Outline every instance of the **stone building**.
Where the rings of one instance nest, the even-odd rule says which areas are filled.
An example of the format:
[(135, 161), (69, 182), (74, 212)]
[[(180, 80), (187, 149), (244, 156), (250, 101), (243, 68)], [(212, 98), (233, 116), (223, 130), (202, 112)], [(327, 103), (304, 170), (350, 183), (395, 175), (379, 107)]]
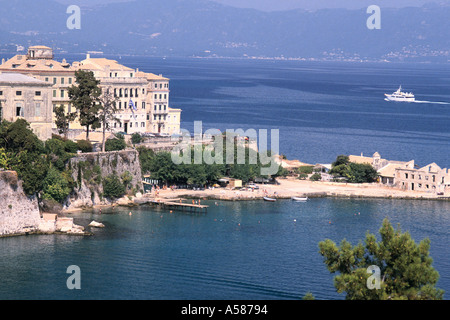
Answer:
[(395, 172), (395, 186), (403, 190), (418, 191), (430, 192), (442, 195), (446, 195), (450, 194), (450, 172), (448, 168), (441, 169), (436, 163), (432, 163), (420, 168), (415, 167), (414, 161), (410, 161), (405, 165), (396, 169)]
[(180, 109), (173, 109), (169, 107), (169, 79), (162, 76), (144, 72), (130, 68), (120, 64), (115, 60), (103, 58), (91, 58), (89, 53), (84, 61), (76, 62), (72, 65), (79, 70), (92, 71), (94, 75), (100, 82), (100, 86), (111, 91), (117, 99), (116, 105), (119, 111), (117, 115), (119, 122), (115, 122), (110, 124), (114, 131), (118, 132), (133, 133), (156, 133), (169, 135), (180, 131)]
[[(66, 111), (71, 112), (75, 111), (71, 105), (68, 93), (68, 88), (75, 84), (75, 71), (79, 70), (92, 71), (99, 81), (102, 88), (111, 90), (117, 98), (117, 106), (119, 111), (116, 117), (121, 121), (109, 124), (113, 132), (140, 133), (156, 133), (168, 135), (180, 132), (181, 109), (169, 108), (169, 79), (162, 76), (144, 72), (127, 67), (114, 60), (102, 58), (91, 58), (89, 53), (84, 60), (70, 63), (63, 59), (61, 63), (54, 59), (53, 49), (45, 46), (33, 46), (28, 48), (28, 55), (17, 55), (6, 61), (2, 61), (0, 72), (6, 72), (23, 74), (48, 83), (51, 87), (51, 103), (53, 108), (64, 104)], [(79, 122), (75, 121), (70, 125), (70, 129), (82, 129)], [(52, 127), (56, 129), (54, 113), (52, 111)]]
[[(51, 99), (53, 108), (57, 106), (64, 105), (66, 111), (71, 111), (70, 100), (68, 94), (68, 89), (75, 81), (75, 68), (64, 59), (61, 62), (55, 61), (52, 48), (44, 46), (30, 46), (27, 55), (17, 55), (6, 61), (2, 61), (0, 68), (0, 72), (18, 73), (26, 75), (49, 83), (51, 87)], [(82, 129), (77, 121), (70, 125), (72, 129)], [(52, 111), (52, 127), (56, 129), (55, 120), (55, 116)]]
[(52, 84), (18, 73), (0, 72), (0, 118), (8, 121), (13, 122), (20, 118), (24, 119), (29, 122), (32, 130), (42, 141), (51, 138), (52, 130)]

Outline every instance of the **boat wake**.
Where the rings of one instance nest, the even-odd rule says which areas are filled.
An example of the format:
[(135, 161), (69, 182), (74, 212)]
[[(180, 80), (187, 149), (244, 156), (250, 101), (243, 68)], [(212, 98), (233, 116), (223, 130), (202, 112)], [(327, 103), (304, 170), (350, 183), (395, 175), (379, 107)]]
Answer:
[(442, 102), (426, 101), (422, 101), (416, 100), (412, 102), (417, 103), (421, 103), (434, 104), (449, 105), (450, 103), (450, 102)]

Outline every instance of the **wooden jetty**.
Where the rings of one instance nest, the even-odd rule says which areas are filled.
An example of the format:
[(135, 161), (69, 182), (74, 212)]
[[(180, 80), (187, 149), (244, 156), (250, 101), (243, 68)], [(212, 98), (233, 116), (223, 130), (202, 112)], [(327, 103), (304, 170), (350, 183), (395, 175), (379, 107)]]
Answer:
[(195, 213), (207, 213), (207, 208), (209, 207), (208, 205), (204, 205), (193, 203), (186, 203), (182, 201), (186, 199), (177, 198), (179, 199), (156, 199), (149, 201), (151, 203), (155, 205), (158, 205), (165, 209), (170, 209), (184, 212)]

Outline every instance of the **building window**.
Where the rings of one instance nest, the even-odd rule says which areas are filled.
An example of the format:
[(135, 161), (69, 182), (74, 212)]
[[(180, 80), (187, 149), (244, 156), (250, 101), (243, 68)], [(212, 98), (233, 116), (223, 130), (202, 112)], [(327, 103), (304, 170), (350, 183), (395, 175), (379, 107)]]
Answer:
[(53, 78), (53, 84), (55, 85), (57, 82), (57, 78)]
[(35, 96), (41, 96), (41, 91), (36, 91), (35, 94)]
[(128, 97), (128, 89), (125, 89), (124, 92), (124, 97)]
[(135, 92), (135, 96), (138, 97), (138, 90), (136, 87)]
[(16, 91), (16, 95), (19, 96), (23, 95), (22, 94), (22, 91)]
[(157, 119), (157, 115), (154, 115), (154, 119), (156, 122)]
[(0, 96), (4, 95), (3, 94), (3, 91), (0, 91)]
[(35, 115), (36, 117), (40, 117), (41, 115), (41, 107), (39, 101), (37, 104), (36, 102), (35, 109)]
[(61, 84), (64, 84), (65, 80), (64, 82), (64, 78), (61, 78)]
[(122, 109), (122, 102), (119, 102), (119, 109)]
[(145, 127), (145, 122), (141, 122), (141, 127)]
[(64, 98), (64, 90), (62, 90), (60, 91), (61, 97), (62, 98)]
[(135, 122), (135, 127), (138, 128), (138, 122)]
[(19, 117), (24, 117), (24, 111), (21, 103), (17, 103), (16, 106), (16, 116)]
[(130, 128), (132, 128), (132, 124), (133, 126), (132, 122), (128, 123), (130, 124)]
[(405, 179), (408, 179), (408, 173), (405, 173)]
[(155, 94), (154, 97), (155, 101), (157, 98), (157, 94)]
[(53, 97), (56, 98), (56, 90), (53, 90)]
[(45, 79), (45, 82), (48, 82), (49, 80), (49, 78), (47, 76)]
[(72, 84), (72, 78), (69, 78), (68, 80), (69, 84)]
[(145, 109), (145, 105), (146, 106), (144, 101), (143, 103), (142, 101), (142, 109)]

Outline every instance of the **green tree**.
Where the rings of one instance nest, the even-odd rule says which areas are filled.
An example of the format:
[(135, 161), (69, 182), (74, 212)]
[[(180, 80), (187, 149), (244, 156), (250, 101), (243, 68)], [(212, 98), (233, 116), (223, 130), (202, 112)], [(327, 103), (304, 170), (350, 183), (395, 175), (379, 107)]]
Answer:
[(3, 121), (0, 127), (0, 147), (4, 148), (10, 152), (17, 152), (26, 151), (30, 153), (36, 154), (40, 154), (43, 152), (44, 146), (43, 142), (34, 134), (30, 128), (29, 124), (26, 120), (22, 119), (17, 119), (14, 123)]
[(4, 120), (0, 125), (0, 148), (4, 148), (7, 159), (8, 168), (17, 172), (19, 177), (23, 182), (23, 188), (26, 194), (33, 195), (42, 190), (43, 181), (48, 171), (48, 164), (44, 152), (44, 145), (31, 130), (27, 121), (19, 119), (12, 123)]
[(349, 156), (345, 155), (339, 155), (338, 157), (337, 155), (336, 161), (332, 163), (332, 167), (338, 166), (341, 165), (346, 165), (350, 162), (349, 160)]
[(90, 141), (86, 140), (78, 140), (77, 143), (78, 149), (82, 151), (83, 153), (87, 153), (92, 152), (93, 148), (93, 147)]
[(335, 176), (342, 177), (346, 178), (346, 181), (350, 183), (369, 183), (376, 182), (378, 178), (378, 174), (372, 165), (364, 163), (354, 163), (349, 161), (349, 156), (341, 155), (337, 157), (336, 161), (332, 163), (332, 168), (329, 173)]
[(117, 151), (124, 150), (126, 147), (126, 145), (124, 137), (121, 135), (116, 135), (116, 137), (111, 139), (106, 140), (105, 145), (105, 151)]
[(317, 172), (315, 173), (312, 175), (311, 174), (310, 180), (313, 181), (320, 181), (322, 178), (321, 174)]
[(0, 168), (2, 168), (8, 170), (9, 168), (9, 157), (5, 149), (4, 148), (0, 148)]
[(99, 87), (100, 81), (95, 78), (92, 71), (78, 70), (80, 71), (75, 71), (76, 85), (72, 85), (68, 90), (69, 97), (73, 105), (77, 110), (80, 124), (86, 128), (86, 140), (89, 140), (89, 130), (100, 128), (100, 121), (99, 114), (101, 107), (99, 99), (101, 92), (101, 88)]
[(49, 170), (43, 182), (43, 199), (50, 200), (52, 199), (60, 203), (65, 200), (70, 193), (71, 189), (69, 183), (60, 171), (53, 167), (49, 169)]
[[(333, 241), (328, 239), (319, 243), (319, 252), (324, 258), (324, 262), (331, 273), (338, 273), (333, 280), (338, 293), (346, 293), (346, 299), (353, 300), (395, 300), (399, 299), (408, 300), (442, 300), (444, 291), (435, 287), (440, 275), (432, 266), (433, 259), (429, 256), (430, 240), (425, 238), (417, 245), (408, 232), (402, 233), (400, 229), (394, 230), (388, 219), (384, 219), (380, 230), (381, 240), (377, 242), (376, 236), (367, 232), (365, 241), (353, 247), (349, 242), (343, 239), (339, 248)], [(367, 283), (371, 274), (366, 271), (371, 266), (376, 266), (380, 268), (380, 289), (369, 289)]]
[(151, 172), (151, 168), (153, 167), (153, 162), (156, 156), (153, 150), (143, 147), (138, 147), (137, 150), (139, 154), (139, 159), (141, 167), (141, 171), (143, 175), (148, 174)]
[(55, 118), (55, 124), (58, 130), (59, 134), (63, 135), (66, 140), (69, 129), (71, 121), (72, 122), (76, 119), (77, 115), (76, 111), (71, 113), (69, 112), (66, 113), (64, 105), (59, 105), (61, 106), (57, 106), (54, 108)]
[(106, 88), (108, 89), (102, 91), (102, 95), (99, 99), (101, 107), (100, 108), (99, 118), (102, 128), (102, 151), (105, 152), (106, 148), (106, 131), (111, 129), (111, 123), (117, 123), (121, 121), (115, 116), (118, 112), (117, 104), (116, 104), (119, 98), (114, 96), (111, 88)]
[(103, 179), (103, 196), (107, 198), (112, 199), (119, 198), (125, 195), (125, 186), (117, 175), (111, 174)]
[(138, 133), (133, 133), (132, 137), (131, 138), (132, 143), (135, 144), (139, 144), (142, 140), (142, 136)]

